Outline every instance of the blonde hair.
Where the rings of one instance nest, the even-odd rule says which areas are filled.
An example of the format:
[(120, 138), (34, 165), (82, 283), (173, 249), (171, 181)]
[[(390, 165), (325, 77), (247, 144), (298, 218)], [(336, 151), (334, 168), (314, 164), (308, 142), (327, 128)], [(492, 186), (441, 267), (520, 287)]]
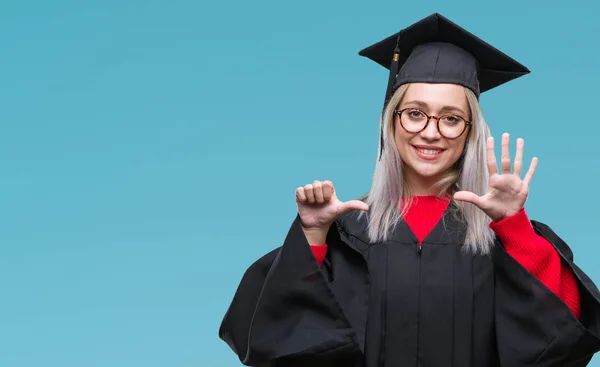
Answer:
[[(370, 191), (364, 198), (369, 207), (369, 219), (368, 234), (370, 242), (379, 242), (387, 240), (396, 226), (403, 218), (410, 205), (410, 200), (399, 210), (401, 199), (409, 199), (411, 195), (403, 174), (402, 163), (394, 138), (394, 110), (404, 96), (410, 84), (405, 84), (398, 88), (390, 100), (381, 118), (384, 145), (381, 158), (377, 161)], [(451, 195), (459, 190), (466, 190), (482, 196), (488, 188), (488, 172), (486, 162), (486, 141), (490, 133), (484, 118), (477, 98), (471, 90), (464, 88), (471, 113), (472, 127), (462, 156), (440, 181), (435, 185), (434, 189), (438, 196)], [(494, 242), (494, 235), (489, 226), (490, 218), (478, 208), (471, 204), (453, 201), (459, 212), (459, 218), (465, 222), (466, 228), (465, 247), (473, 253), (489, 254)]]

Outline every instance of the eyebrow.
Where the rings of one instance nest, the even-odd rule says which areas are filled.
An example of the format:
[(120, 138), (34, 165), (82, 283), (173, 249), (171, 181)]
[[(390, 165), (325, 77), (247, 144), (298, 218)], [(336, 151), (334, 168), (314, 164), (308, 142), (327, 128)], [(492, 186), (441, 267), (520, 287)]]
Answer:
[[(443, 106), (441, 110), (442, 114), (445, 111), (451, 111), (458, 112), (464, 115), (467, 114), (461, 108), (454, 106)], [(407, 105), (415, 105), (425, 109), (429, 109), (429, 105), (425, 102), (418, 100), (415, 100), (404, 103)]]

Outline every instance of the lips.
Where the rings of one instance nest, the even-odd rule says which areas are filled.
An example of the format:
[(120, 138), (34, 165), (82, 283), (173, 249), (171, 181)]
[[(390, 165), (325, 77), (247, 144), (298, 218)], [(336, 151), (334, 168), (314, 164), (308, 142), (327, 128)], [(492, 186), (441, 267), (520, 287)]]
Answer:
[(425, 159), (431, 160), (439, 158), (442, 154), (446, 150), (441, 148), (433, 146), (413, 146), (414, 149), (418, 156), (424, 159)]

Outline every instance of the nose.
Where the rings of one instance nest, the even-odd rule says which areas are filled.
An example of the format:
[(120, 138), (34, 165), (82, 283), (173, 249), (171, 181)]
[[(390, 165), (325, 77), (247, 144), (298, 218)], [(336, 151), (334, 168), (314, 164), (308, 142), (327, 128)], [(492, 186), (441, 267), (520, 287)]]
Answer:
[(438, 140), (442, 137), (438, 129), (437, 119), (435, 117), (431, 117), (428, 121), (426, 126), (424, 130), (421, 131), (420, 135), (423, 139), (431, 141), (432, 140)]

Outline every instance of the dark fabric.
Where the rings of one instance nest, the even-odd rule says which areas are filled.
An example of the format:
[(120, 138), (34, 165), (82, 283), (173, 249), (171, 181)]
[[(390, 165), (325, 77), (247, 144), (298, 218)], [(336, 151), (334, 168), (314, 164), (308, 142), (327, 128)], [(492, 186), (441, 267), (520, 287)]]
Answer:
[[(355, 329), (350, 325), (338, 299), (343, 300), (346, 307), (353, 304), (348, 294), (334, 295), (330, 282), (345, 282), (344, 273), (348, 273), (351, 277), (354, 272), (348, 269), (353, 264), (343, 259), (336, 259), (335, 266), (341, 268), (329, 273), (341, 279), (327, 278), (314, 258), (300, 226), (299, 217), (293, 223), (283, 246), (269, 253), (253, 264), (246, 272), (222, 323), (219, 334), (239, 357), (242, 363), (252, 366), (332, 366), (333, 361), (360, 360), (360, 350)], [(356, 310), (356, 306), (352, 305), (352, 310)]]
[(566, 243), (545, 224), (532, 221), (535, 230), (552, 244), (577, 277), (581, 296), (581, 320), (577, 320), (563, 302), (505, 252), (502, 246), (496, 246), (494, 258), (497, 271), (496, 298), (505, 301), (496, 303), (496, 324), (499, 351), (503, 365), (528, 366), (584, 366), (588, 364), (592, 354), (599, 350), (600, 338), (600, 294), (596, 286), (586, 274), (573, 263), (573, 253)]
[(450, 83), (462, 85), (472, 90), (476, 95), (480, 95), (477, 60), (470, 54), (463, 49), (451, 43), (439, 42), (434, 42), (416, 46), (414, 50), (410, 53), (406, 62), (400, 70), (394, 85), (394, 90), (404, 84), (414, 82), (439, 83)]
[[(399, 50), (400, 57), (398, 62), (400, 70), (392, 88), (388, 87), (393, 84), (388, 83), (387, 101), (391, 93), (401, 85), (408, 82), (417, 82), (450, 83), (461, 85), (471, 89), (478, 96), (482, 93), (529, 73), (527, 68), (502, 52), (438, 13), (435, 13), (360, 51), (359, 55), (366, 57), (386, 68), (391, 68), (394, 50)], [(391, 69), (390, 81), (396, 78), (396, 73)]]
[(358, 367), (419, 366), (423, 367), (536, 366), (585, 366), (600, 347), (600, 299), (598, 290), (585, 274), (574, 265), (571, 250), (548, 226), (532, 221), (536, 230), (556, 247), (577, 276), (582, 293), (582, 321), (577, 320), (563, 302), (507, 254), (499, 241), (490, 256), (473, 255), (463, 250), (464, 228), (461, 221), (453, 216), (452, 205), (420, 247), (416, 237), (405, 223), (400, 224), (388, 242), (368, 244), (366, 233), (366, 219), (353, 212), (339, 218), (328, 235), (328, 254), (321, 270), (318, 265), (302, 232), (298, 217), (294, 220), (284, 244), (252, 265), (245, 274), (222, 323), (219, 334), (247, 366), (345, 366)]

